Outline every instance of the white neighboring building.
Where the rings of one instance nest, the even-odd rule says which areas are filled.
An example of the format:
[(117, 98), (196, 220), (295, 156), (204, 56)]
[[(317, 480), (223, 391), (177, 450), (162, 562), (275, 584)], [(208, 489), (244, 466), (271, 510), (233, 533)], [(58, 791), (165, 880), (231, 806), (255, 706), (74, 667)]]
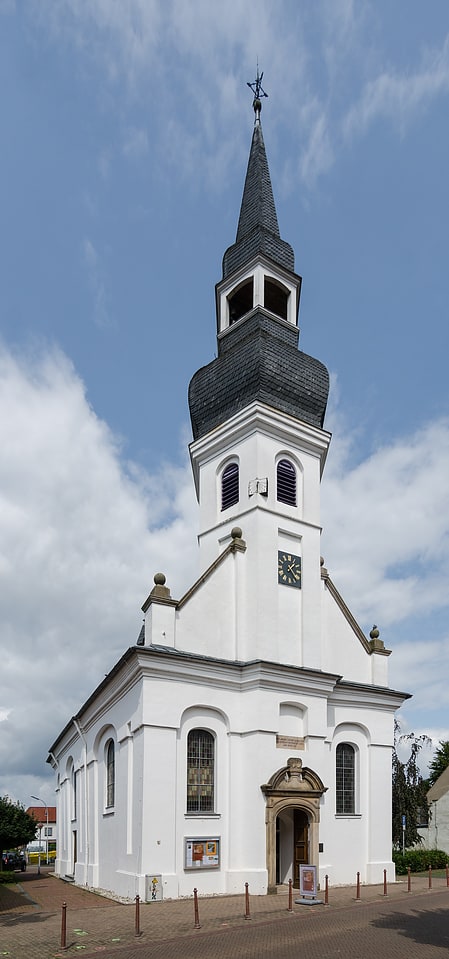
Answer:
[(242, 892), (247, 881), (252, 894), (264, 894), (292, 878), (297, 885), (300, 864), (316, 865), (321, 883), (327, 873), (331, 884), (354, 882), (358, 870), (363, 882), (382, 882), (384, 869), (394, 879), (391, 855), (391, 763), (394, 713), (407, 696), (388, 687), (388, 655), (375, 627), (367, 639), (339, 595), (320, 558), (320, 481), (331, 437), (323, 428), (329, 378), (324, 365), (298, 350), (298, 315), (301, 279), (294, 271), (293, 249), (280, 237), (260, 121), (260, 100), (254, 100), (255, 124), (235, 244), (224, 253), (222, 279), (216, 288), (218, 357), (194, 376), (188, 392), (194, 440), (189, 448), (200, 509), (199, 545), (202, 575), (181, 599), (172, 598), (163, 574), (156, 574), (152, 591), (144, 604), (145, 623), (136, 645), (132, 645), (51, 745), (49, 759), (57, 775), (58, 836), (56, 872), (79, 883), (127, 897), (179, 897), (188, 895)]
[(426, 826), (421, 826), (418, 831), (426, 848), (441, 850), (449, 854), (449, 765), (443, 771), (427, 793), (428, 821)]

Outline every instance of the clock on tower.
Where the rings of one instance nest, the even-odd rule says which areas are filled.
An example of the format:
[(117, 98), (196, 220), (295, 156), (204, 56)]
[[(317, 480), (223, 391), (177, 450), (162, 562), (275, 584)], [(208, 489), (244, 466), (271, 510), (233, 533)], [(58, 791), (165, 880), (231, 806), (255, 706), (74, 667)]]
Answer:
[(301, 588), (301, 557), (284, 551), (278, 551), (278, 584)]

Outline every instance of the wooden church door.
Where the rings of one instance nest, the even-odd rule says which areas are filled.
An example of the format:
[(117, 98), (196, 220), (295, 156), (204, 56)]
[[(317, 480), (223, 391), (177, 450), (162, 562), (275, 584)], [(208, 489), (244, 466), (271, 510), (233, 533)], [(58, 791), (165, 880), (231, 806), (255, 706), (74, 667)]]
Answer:
[(308, 863), (308, 826), (309, 826), (307, 814), (302, 809), (294, 809), (294, 854), (293, 858), (294, 866), (294, 875), (293, 884), (295, 888), (299, 888), (300, 866)]

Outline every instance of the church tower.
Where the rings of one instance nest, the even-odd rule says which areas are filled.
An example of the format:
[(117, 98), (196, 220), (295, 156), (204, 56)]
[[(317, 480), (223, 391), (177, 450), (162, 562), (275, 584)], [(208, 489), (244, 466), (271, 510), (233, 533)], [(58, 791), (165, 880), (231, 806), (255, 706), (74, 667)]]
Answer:
[(233, 527), (241, 528), (246, 548), (245, 562), (240, 563), (239, 628), (236, 659), (260, 658), (315, 668), (321, 668), (320, 615), (320, 480), (331, 436), (323, 428), (329, 385), (328, 373), (323, 364), (298, 349), (301, 278), (295, 271), (293, 249), (280, 235), (261, 123), (260, 84), (253, 102), (255, 121), (235, 243), (223, 255), (223, 277), (216, 287), (217, 358), (194, 375), (189, 387), (189, 404), (194, 439), (190, 451), (200, 512), (200, 568), (207, 568), (230, 541)]

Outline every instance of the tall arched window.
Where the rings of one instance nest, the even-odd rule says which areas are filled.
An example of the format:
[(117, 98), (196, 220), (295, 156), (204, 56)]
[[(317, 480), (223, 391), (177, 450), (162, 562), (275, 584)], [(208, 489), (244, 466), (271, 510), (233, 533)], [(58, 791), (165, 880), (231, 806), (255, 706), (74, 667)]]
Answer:
[(106, 762), (106, 807), (109, 808), (115, 806), (115, 745), (113, 740), (109, 740), (106, 746), (105, 754)]
[(277, 500), (292, 506), (296, 506), (296, 469), (290, 461), (285, 459), (280, 459), (277, 465)]
[(72, 817), (71, 815), (72, 820), (77, 820), (77, 775), (75, 770), (72, 765), (71, 776), (71, 786), (72, 788), (71, 793), (71, 797), (72, 801), (71, 805)]
[(227, 465), (222, 474), (221, 487), (221, 509), (222, 511), (239, 502), (239, 468), (238, 463), (232, 462)]
[(336, 814), (355, 814), (355, 751), (353, 746), (347, 743), (341, 743), (337, 746), (336, 753)]
[(196, 813), (214, 812), (214, 775), (215, 769), (214, 738), (210, 732), (202, 729), (194, 729), (189, 733), (187, 743), (187, 812)]

